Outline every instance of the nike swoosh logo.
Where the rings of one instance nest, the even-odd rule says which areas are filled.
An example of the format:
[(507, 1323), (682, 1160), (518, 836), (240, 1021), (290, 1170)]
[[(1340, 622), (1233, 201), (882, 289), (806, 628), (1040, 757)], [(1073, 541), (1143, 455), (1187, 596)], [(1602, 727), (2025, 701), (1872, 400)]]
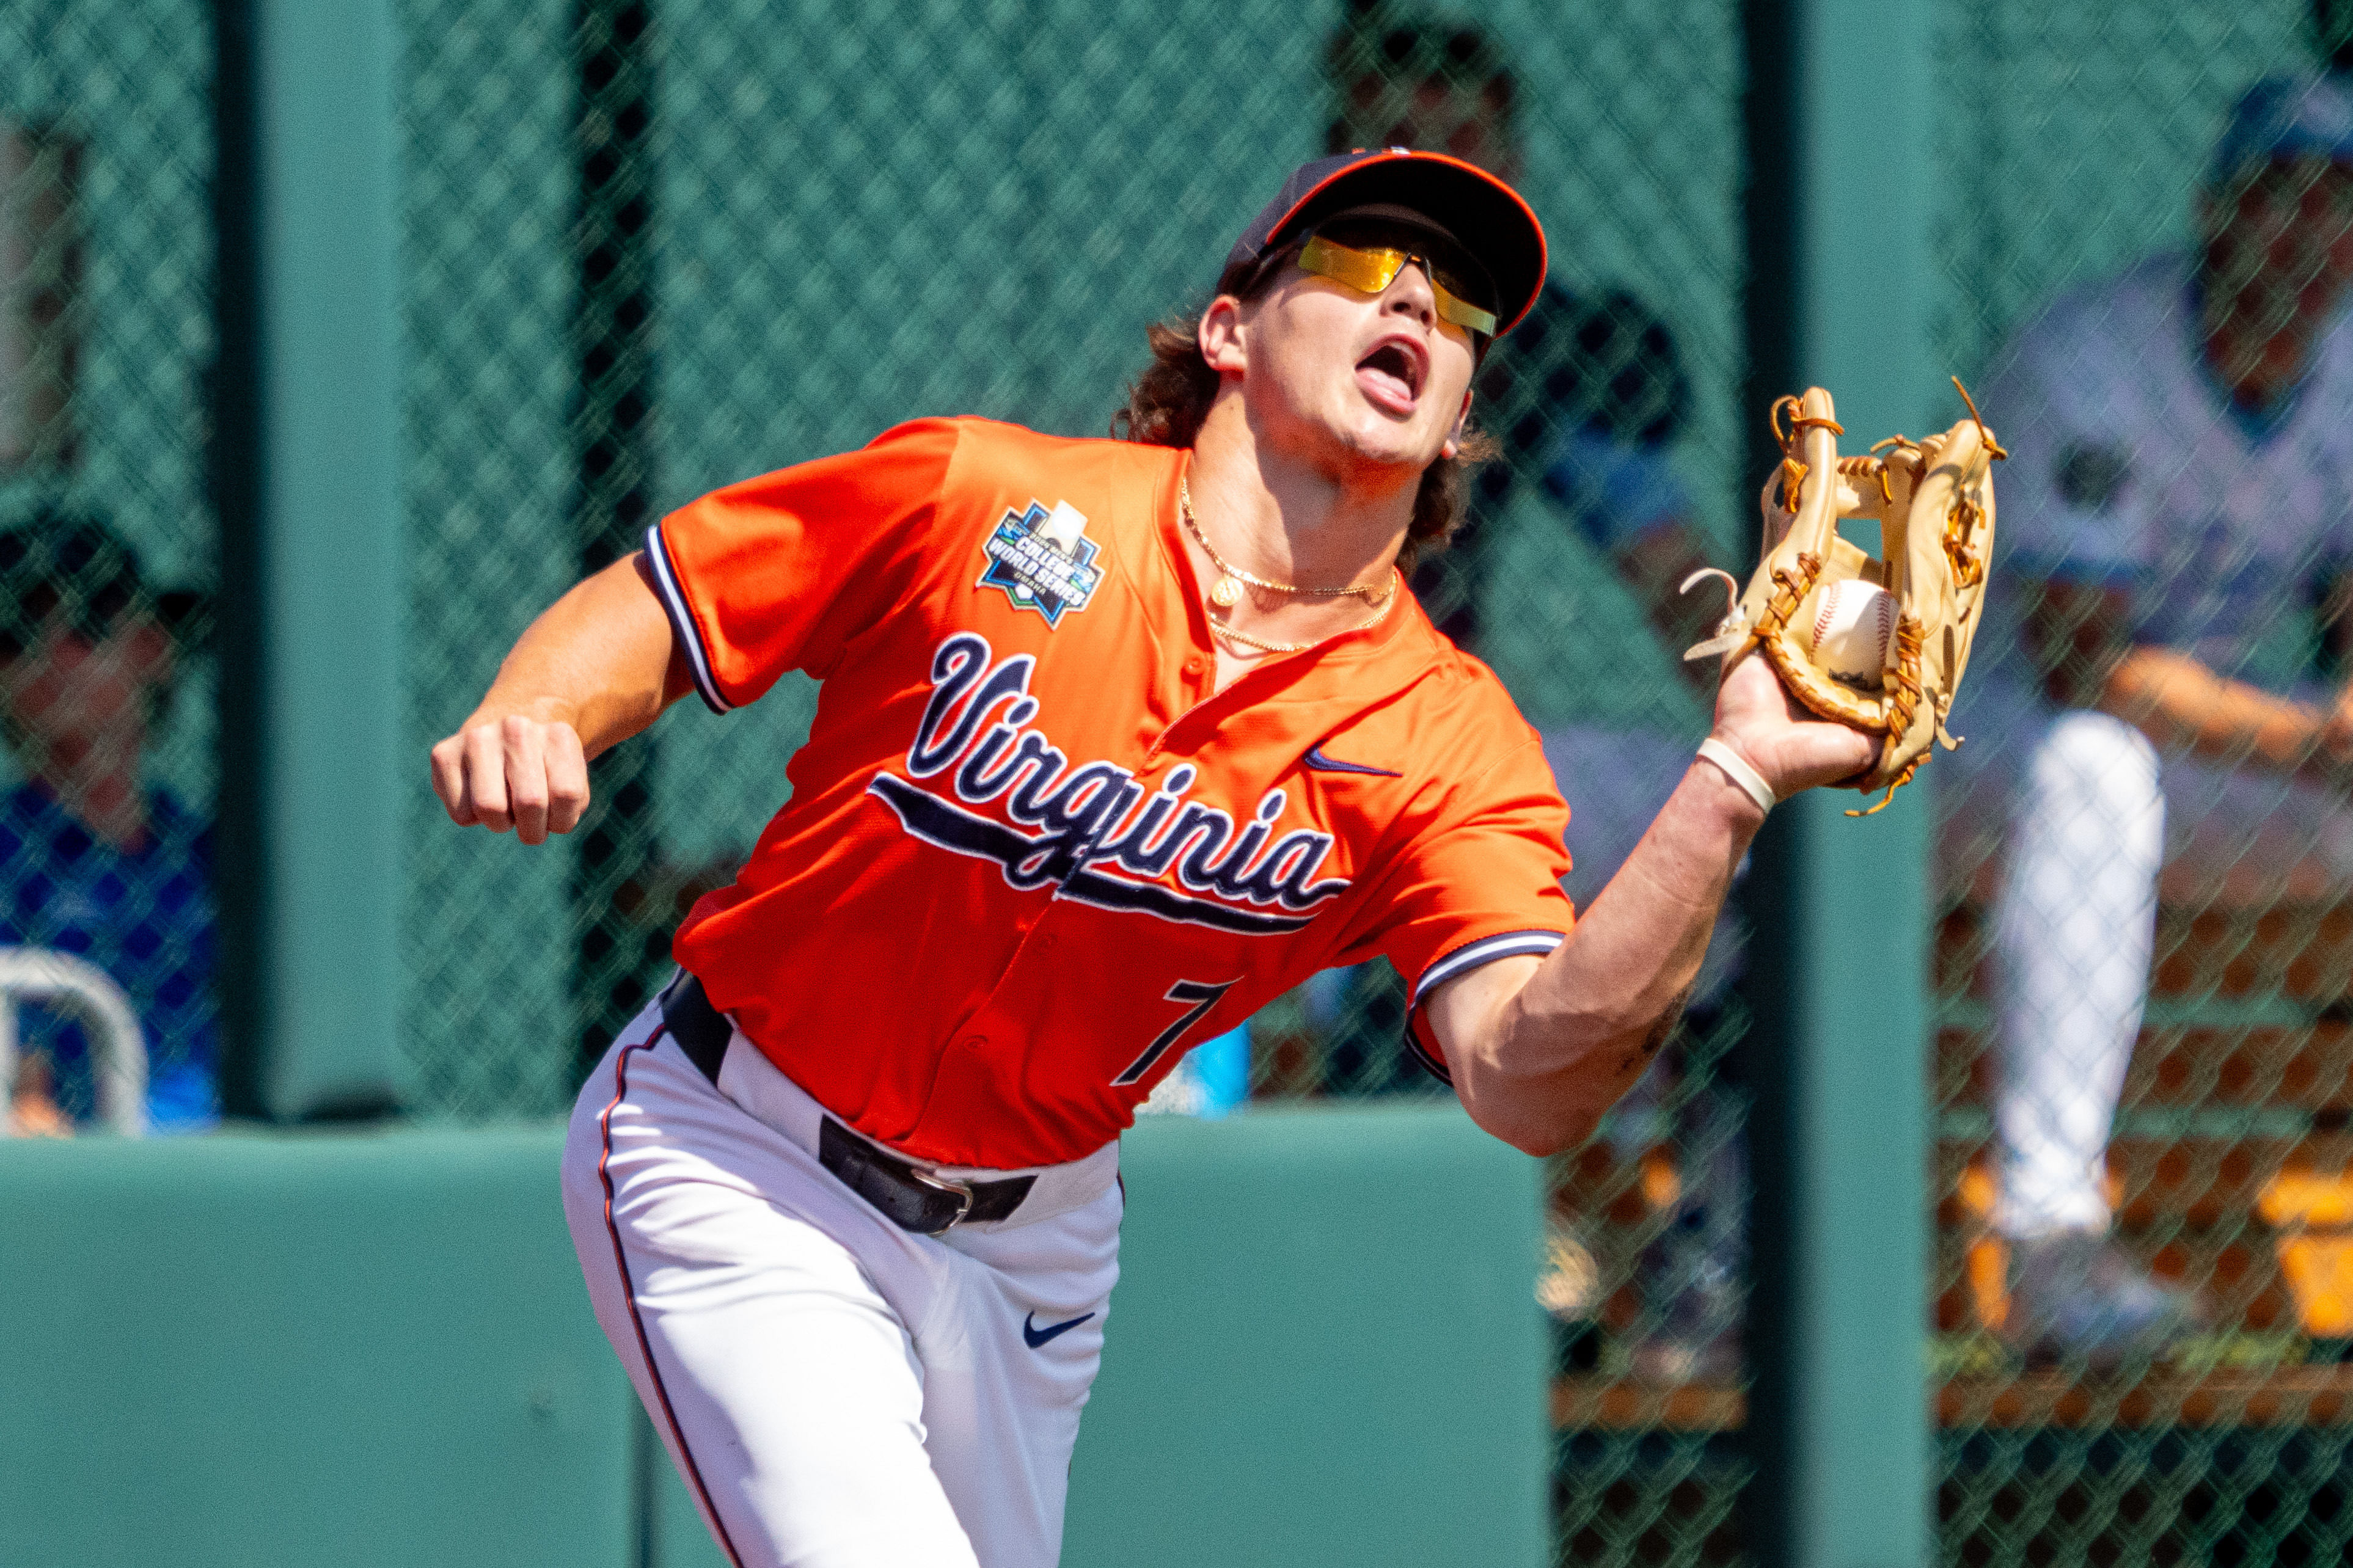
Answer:
[(1402, 777), (1401, 773), (1331, 758), (1324, 753), (1319, 744), (1309, 749), (1303, 758), (1303, 764), (1311, 770), (1388, 777)]
[(1026, 1314), (1022, 1332), (1026, 1344), (1033, 1350), (1040, 1348), (1060, 1335), (1091, 1320), (1095, 1314), (1090, 1311), (1064, 1321), (1052, 1324), (1041, 1329), (1034, 1324), (1034, 1313)]

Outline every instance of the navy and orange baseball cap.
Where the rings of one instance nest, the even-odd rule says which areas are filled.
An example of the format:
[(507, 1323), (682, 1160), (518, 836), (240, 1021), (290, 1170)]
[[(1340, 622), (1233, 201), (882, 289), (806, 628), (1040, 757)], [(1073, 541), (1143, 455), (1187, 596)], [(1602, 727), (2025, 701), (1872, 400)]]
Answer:
[(1324, 218), (1364, 206), (1402, 207), (1419, 216), (1484, 267), (1496, 289), (1497, 337), (1510, 331), (1527, 314), (1543, 289), (1546, 270), (1546, 247), (1541, 225), (1525, 201), (1508, 184), (1469, 163), (1440, 153), (1394, 147), (1356, 151), (1311, 161), (1293, 171), (1276, 195), (1242, 232), (1221, 269), (1219, 289), (1225, 293), (1263, 261)]

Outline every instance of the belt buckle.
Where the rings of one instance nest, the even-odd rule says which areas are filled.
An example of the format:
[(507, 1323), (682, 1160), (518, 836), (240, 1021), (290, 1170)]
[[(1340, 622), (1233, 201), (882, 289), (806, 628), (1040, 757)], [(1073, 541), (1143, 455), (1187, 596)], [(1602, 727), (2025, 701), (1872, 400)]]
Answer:
[(943, 1234), (965, 1219), (971, 1210), (975, 1201), (975, 1192), (969, 1183), (942, 1177), (919, 1166), (909, 1165), (908, 1173), (915, 1183), (929, 1189), (953, 1195), (959, 1200), (957, 1211), (946, 1223), (936, 1230), (924, 1233), (932, 1235)]

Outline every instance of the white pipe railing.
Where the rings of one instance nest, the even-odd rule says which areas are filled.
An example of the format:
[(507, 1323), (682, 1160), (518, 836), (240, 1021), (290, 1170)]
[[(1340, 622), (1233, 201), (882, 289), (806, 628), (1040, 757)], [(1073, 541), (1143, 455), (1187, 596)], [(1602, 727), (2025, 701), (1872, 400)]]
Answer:
[(5, 1110), (16, 1079), (18, 1054), (17, 1010), (26, 1002), (60, 1005), (78, 1014), (89, 1037), (99, 1120), (119, 1134), (134, 1137), (145, 1134), (148, 1058), (143, 1036), (135, 1014), (123, 992), (102, 970), (82, 959), (48, 949), (0, 946), (0, 1138), (9, 1135), (10, 1122)]

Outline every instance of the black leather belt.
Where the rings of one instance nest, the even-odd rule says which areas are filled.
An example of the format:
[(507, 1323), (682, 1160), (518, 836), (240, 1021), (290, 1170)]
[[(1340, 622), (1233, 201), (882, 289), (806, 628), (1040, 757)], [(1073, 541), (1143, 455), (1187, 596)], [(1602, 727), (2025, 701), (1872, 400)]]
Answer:
[[(828, 1115), (821, 1119), (818, 1154), (821, 1165), (901, 1228), (922, 1235), (940, 1235), (958, 1224), (997, 1221), (1010, 1217), (1029, 1194), (1037, 1178), (1028, 1175), (987, 1181), (965, 1181), (941, 1176), (879, 1147)], [(661, 996), (661, 1010), (668, 1030), (697, 1068), (716, 1087), (733, 1025), (712, 1005), (697, 978), (682, 972)]]

